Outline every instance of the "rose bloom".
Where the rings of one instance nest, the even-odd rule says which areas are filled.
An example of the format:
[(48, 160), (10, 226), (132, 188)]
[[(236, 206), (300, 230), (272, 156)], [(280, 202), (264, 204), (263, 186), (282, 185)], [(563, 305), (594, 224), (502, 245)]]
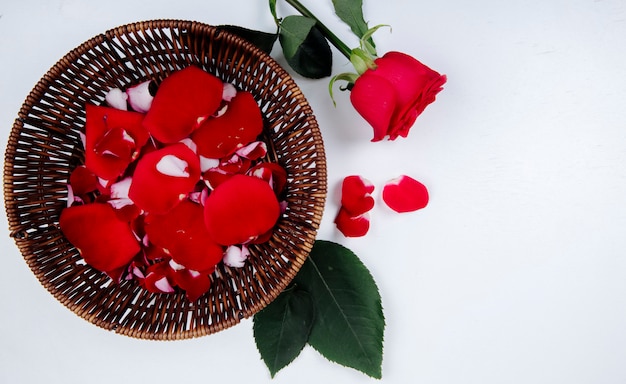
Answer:
[(365, 71), (355, 82), (350, 95), (351, 102), (359, 114), (373, 127), (374, 133), (373, 141), (379, 141), (387, 137), (391, 140), (395, 140), (398, 136), (407, 137), (409, 131), (416, 119), (430, 103), (434, 101), (437, 93), (441, 91), (446, 79), (446, 75), (441, 75), (410, 56), (400, 52), (389, 52), (375, 60), (376, 68)]

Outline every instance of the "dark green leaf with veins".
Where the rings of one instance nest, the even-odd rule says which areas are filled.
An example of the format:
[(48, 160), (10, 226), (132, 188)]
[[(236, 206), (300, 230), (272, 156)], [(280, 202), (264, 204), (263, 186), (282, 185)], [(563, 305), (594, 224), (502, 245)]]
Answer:
[(254, 316), (254, 337), (259, 351), (263, 360), (270, 371), (272, 377), (296, 358), (306, 344), (311, 328), (314, 315), (313, 301), (308, 293), (293, 286), (279, 295), (275, 300)]
[(316, 79), (330, 76), (332, 68), (332, 53), (327, 40), (315, 25), (315, 20), (302, 16), (291, 15), (281, 20), (280, 27), (279, 40), (283, 49), (283, 52), (288, 63), (296, 72), (305, 77)]
[(336, 243), (317, 240), (308, 258), (294, 280), (296, 285), (310, 293), (316, 308), (315, 320), (309, 338), (309, 344), (328, 359), (342, 365), (356, 369), (372, 377), (381, 378), (383, 347), (383, 336), (385, 324), (379, 291), (369, 271), (352, 251)]

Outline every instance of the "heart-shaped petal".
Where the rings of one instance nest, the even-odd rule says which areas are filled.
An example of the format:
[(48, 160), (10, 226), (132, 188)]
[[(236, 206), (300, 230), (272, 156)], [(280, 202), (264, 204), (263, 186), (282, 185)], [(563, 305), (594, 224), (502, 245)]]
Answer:
[(148, 140), (149, 136), (142, 124), (145, 115), (135, 112), (120, 110), (109, 107), (86, 104), (85, 142), (85, 166), (102, 179), (110, 181), (115, 179), (122, 175), (130, 163), (136, 158), (141, 148)]
[(344, 178), (342, 185), (341, 206), (352, 216), (357, 216), (366, 212), (372, 209), (374, 205), (374, 200), (371, 194), (374, 190), (374, 185), (369, 180), (357, 175), (352, 175)]
[(361, 237), (366, 235), (370, 227), (369, 213), (367, 212), (360, 215), (354, 216), (344, 208), (340, 208), (334, 222), (339, 230), (345, 237)]
[(429, 201), (429, 196), (427, 188), (420, 182), (406, 175), (401, 176), (391, 180), (386, 183), (383, 189), (382, 196), (384, 202), (393, 210), (400, 213), (415, 211), (426, 207)]
[(256, 177), (238, 174), (231, 177), (216, 187), (206, 200), (205, 205), (205, 222), (208, 232), (215, 242), (225, 246), (236, 244), (244, 244), (254, 240), (273, 228), (280, 215), (280, 207), (274, 192), (268, 183)]
[(163, 143), (175, 143), (187, 137), (207, 118), (215, 113), (222, 101), (223, 84), (218, 78), (195, 66), (190, 66), (175, 72), (166, 77), (159, 86), (144, 120), (144, 125), (154, 138)]
[(90, 204), (72, 206), (64, 209), (61, 214), (59, 223), (61, 230), (70, 243), (76, 247), (87, 264), (103, 272), (112, 271), (128, 264), (140, 250), (139, 244), (130, 227), (129, 223), (120, 220), (114, 209), (108, 204), (92, 203)]
[(203, 207), (199, 204), (185, 200), (163, 215), (148, 214), (145, 219), (145, 230), (151, 243), (167, 251), (175, 262), (189, 269), (205, 272), (213, 270), (216, 264), (222, 260), (224, 249), (219, 245), (212, 241), (204, 224), (204, 215)]
[(192, 191), (200, 178), (200, 164), (197, 155), (184, 144), (177, 143), (146, 154), (140, 159), (135, 170), (129, 192), (129, 198), (141, 209), (147, 212), (157, 214), (164, 214), (174, 207)]
[(262, 115), (259, 107), (251, 93), (243, 91), (240, 91), (230, 102), (225, 113), (221, 116), (207, 119), (192, 135), (192, 139), (197, 145), (199, 155), (210, 158), (223, 158), (230, 155), (241, 148), (256, 140), (263, 130), (263, 124)]

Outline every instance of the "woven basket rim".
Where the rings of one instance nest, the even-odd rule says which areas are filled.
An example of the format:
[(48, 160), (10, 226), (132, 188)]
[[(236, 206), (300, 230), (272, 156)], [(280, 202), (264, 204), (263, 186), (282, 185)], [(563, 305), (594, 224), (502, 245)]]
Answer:
[[(238, 324), (242, 319), (250, 317), (274, 300), (293, 278), (302, 265), (313, 245), (320, 224), (326, 198), (326, 161), (321, 134), (310, 106), (292, 77), (270, 56), (248, 42), (218, 27), (195, 21), (176, 19), (155, 19), (129, 23), (112, 28), (89, 39), (67, 53), (46, 72), (29, 93), (19, 111), (10, 133), (5, 155), (4, 174), (4, 188), (5, 208), (9, 225), (10, 234), (28, 265), (39, 281), (56, 299), (78, 316), (102, 328), (135, 338), (159, 340), (177, 340), (208, 335)], [(23, 179), (27, 181), (24, 188), (38, 189), (29, 185), (29, 180), (36, 184), (47, 185), (41, 172), (36, 175), (25, 173), (24, 177), (16, 177), (16, 169), (29, 164), (30, 155), (17, 159), (24, 151), (23, 140), (31, 140), (30, 133), (23, 133), (27, 126), (33, 128), (36, 137), (32, 139), (37, 145), (50, 130), (52, 139), (38, 146), (34, 144), (33, 148), (46, 154), (47, 146), (58, 145), (54, 140), (64, 136), (54, 130), (75, 129), (62, 125), (47, 127), (48, 121), (39, 121), (32, 113), (44, 113), (59, 114), (55, 104), (49, 107), (50, 111), (39, 112), (39, 108), (46, 110), (46, 102), (42, 102), (51, 92), (62, 101), (68, 96), (55, 88), (59, 79), (75, 68), (77, 62), (90, 58), (93, 50), (104, 49), (103, 44), (114, 48), (104, 53), (112, 56), (117, 48), (111, 41), (123, 38), (149, 38), (153, 34), (164, 33), (165, 40), (172, 39), (173, 48), (164, 48), (166, 52), (179, 50), (182, 52), (172, 52), (172, 57), (187, 59), (183, 50), (189, 50), (189, 60), (205, 60), (204, 55), (212, 59), (212, 55), (203, 51), (193, 51), (198, 47), (189, 47), (177, 41), (187, 39), (195, 44), (196, 40), (213, 50), (223, 49), (227, 58), (231, 48), (249, 65), (262, 65), (268, 72), (258, 80), (268, 82), (274, 80), (282, 101), (294, 101), (288, 112), (295, 112), (295, 122), (286, 121), (272, 122), (274, 130), (269, 133), (277, 157), (282, 155), (274, 146), (278, 146), (289, 155), (304, 148), (311, 152), (311, 158), (293, 160), (285, 154), (284, 160), (291, 166), (301, 165), (305, 172), (298, 182), (307, 183), (304, 190), (294, 192), (293, 202), (311, 198), (302, 209), (294, 204), (292, 216), (299, 220), (300, 208), (304, 217), (302, 227), (307, 229), (300, 239), (292, 239), (288, 224), (269, 243), (268, 247), (274, 247), (277, 255), (256, 265), (254, 275), (235, 272), (225, 267), (216, 272), (215, 281), (221, 283), (217, 290), (225, 284), (229, 289), (219, 293), (211, 293), (211, 302), (200, 304), (182, 302), (179, 294), (173, 295), (171, 300), (155, 294), (138, 294), (125, 284), (123, 293), (116, 292), (116, 288), (93, 288), (90, 284), (98, 285), (102, 282), (99, 278), (90, 276), (79, 282), (89, 288), (90, 297), (76, 299), (75, 287), (70, 293), (64, 291), (65, 286), (57, 281), (51, 281), (50, 272), (42, 266), (45, 255), (40, 254), (38, 246), (54, 249), (63, 248), (62, 252), (55, 253), (55, 274), (59, 268), (66, 268), (60, 276), (54, 275), (54, 279), (82, 279), (75, 270), (75, 258), (71, 258), (63, 240), (58, 236), (56, 223), (23, 222), (34, 210), (36, 219), (40, 210), (55, 210), (47, 206), (56, 202), (43, 199), (32, 204), (40, 206), (34, 208), (15, 191), (22, 186)], [(173, 305), (160, 310), (150, 307), (146, 310), (147, 315), (140, 316), (132, 323), (117, 312), (135, 309), (135, 299), (145, 305), (159, 306), (161, 302)], [(92, 301), (103, 300), (103, 289), (109, 290), (105, 294), (119, 294), (111, 305), (110, 313), (98, 312)], [(272, 269), (276, 269), (276, 281), (266, 282), (267, 276), (258, 281), (260, 274), (259, 265), (268, 276), (274, 277)], [(274, 106), (268, 102), (264, 111), (265, 119), (273, 112)], [(162, 318), (170, 316), (168, 307), (180, 318), (167, 321)], [(275, 95), (267, 93), (258, 96), (265, 102)], [(146, 68), (128, 68), (129, 73), (140, 72)], [(156, 71), (150, 74), (147, 69), (147, 76), (162, 76), (162, 72)], [(224, 66), (226, 73), (236, 61), (233, 57), (232, 62)], [(233, 276), (248, 282), (251, 287), (245, 286)], [(174, 31), (182, 35), (175, 37), (166, 34)], [(313, 188), (310, 196), (306, 196), (307, 188)], [(167, 62), (167, 58), (156, 58), (158, 67), (158, 59)], [(23, 206), (28, 206), (29, 211), (25, 214)], [(249, 297), (244, 297), (249, 288), (251, 293)], [(163, 323), (155, 325), (155, 318)], [(155, 43), (167, 45), (170, 41)], [(294, 255), (288, 253), (295, 248)], [(259, 250), (259, 256), (266, 250)], [(221, 306), (228, 307), (221, 312)], [(288, 262), (280, 259), (291, 258)], [(146, 63), (153, 59), (148, 57)], [(271, 117), (278, 120), (282, 117)]]

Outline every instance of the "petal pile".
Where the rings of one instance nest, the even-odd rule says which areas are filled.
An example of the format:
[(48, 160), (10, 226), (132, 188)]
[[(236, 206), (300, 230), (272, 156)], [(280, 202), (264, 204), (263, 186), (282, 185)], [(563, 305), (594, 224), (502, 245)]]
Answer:
[(369, 180), (357, 175), (352, 175), (344, 178), (342, 183), (341, 200), (341, 206), (335, 219), (335, 223), (338, 229), (347, 237), (363, 237), (369, 230), (370, 222), (369, 211), (374, 207), (374, 200), (371, 194), (374, 190), (374, 186)]
[(287, 174), (279, 164), (266, 162), (267, 146), (259, 137), (263, 130), (263, 120), (260, 108), (250, 93), (239, 90), (197, 67), (191, 66), (172, 73), (157, 86), (155, 82), (146, 81), (124, 90), (113, 88), (105, 96), (106, 105), (86, 104), (85, 132), (82, 137), (85, 150), (85, 164), (75, 168), (68, 179), (68, 202), (60, 217), (60, 227), (67, 240), (75, 246), (87, 264), (107, 274), (115, 281), (134, 279), (149, 292), (166, 293), (184, 291), (190, 301), (196, 300), (211, 288), (212, 274), (219, 263), (235, 268), (244, 266), (250, 253), (248, 245), (268, 241), (286, 203), (279, 200), (286, 186)]

